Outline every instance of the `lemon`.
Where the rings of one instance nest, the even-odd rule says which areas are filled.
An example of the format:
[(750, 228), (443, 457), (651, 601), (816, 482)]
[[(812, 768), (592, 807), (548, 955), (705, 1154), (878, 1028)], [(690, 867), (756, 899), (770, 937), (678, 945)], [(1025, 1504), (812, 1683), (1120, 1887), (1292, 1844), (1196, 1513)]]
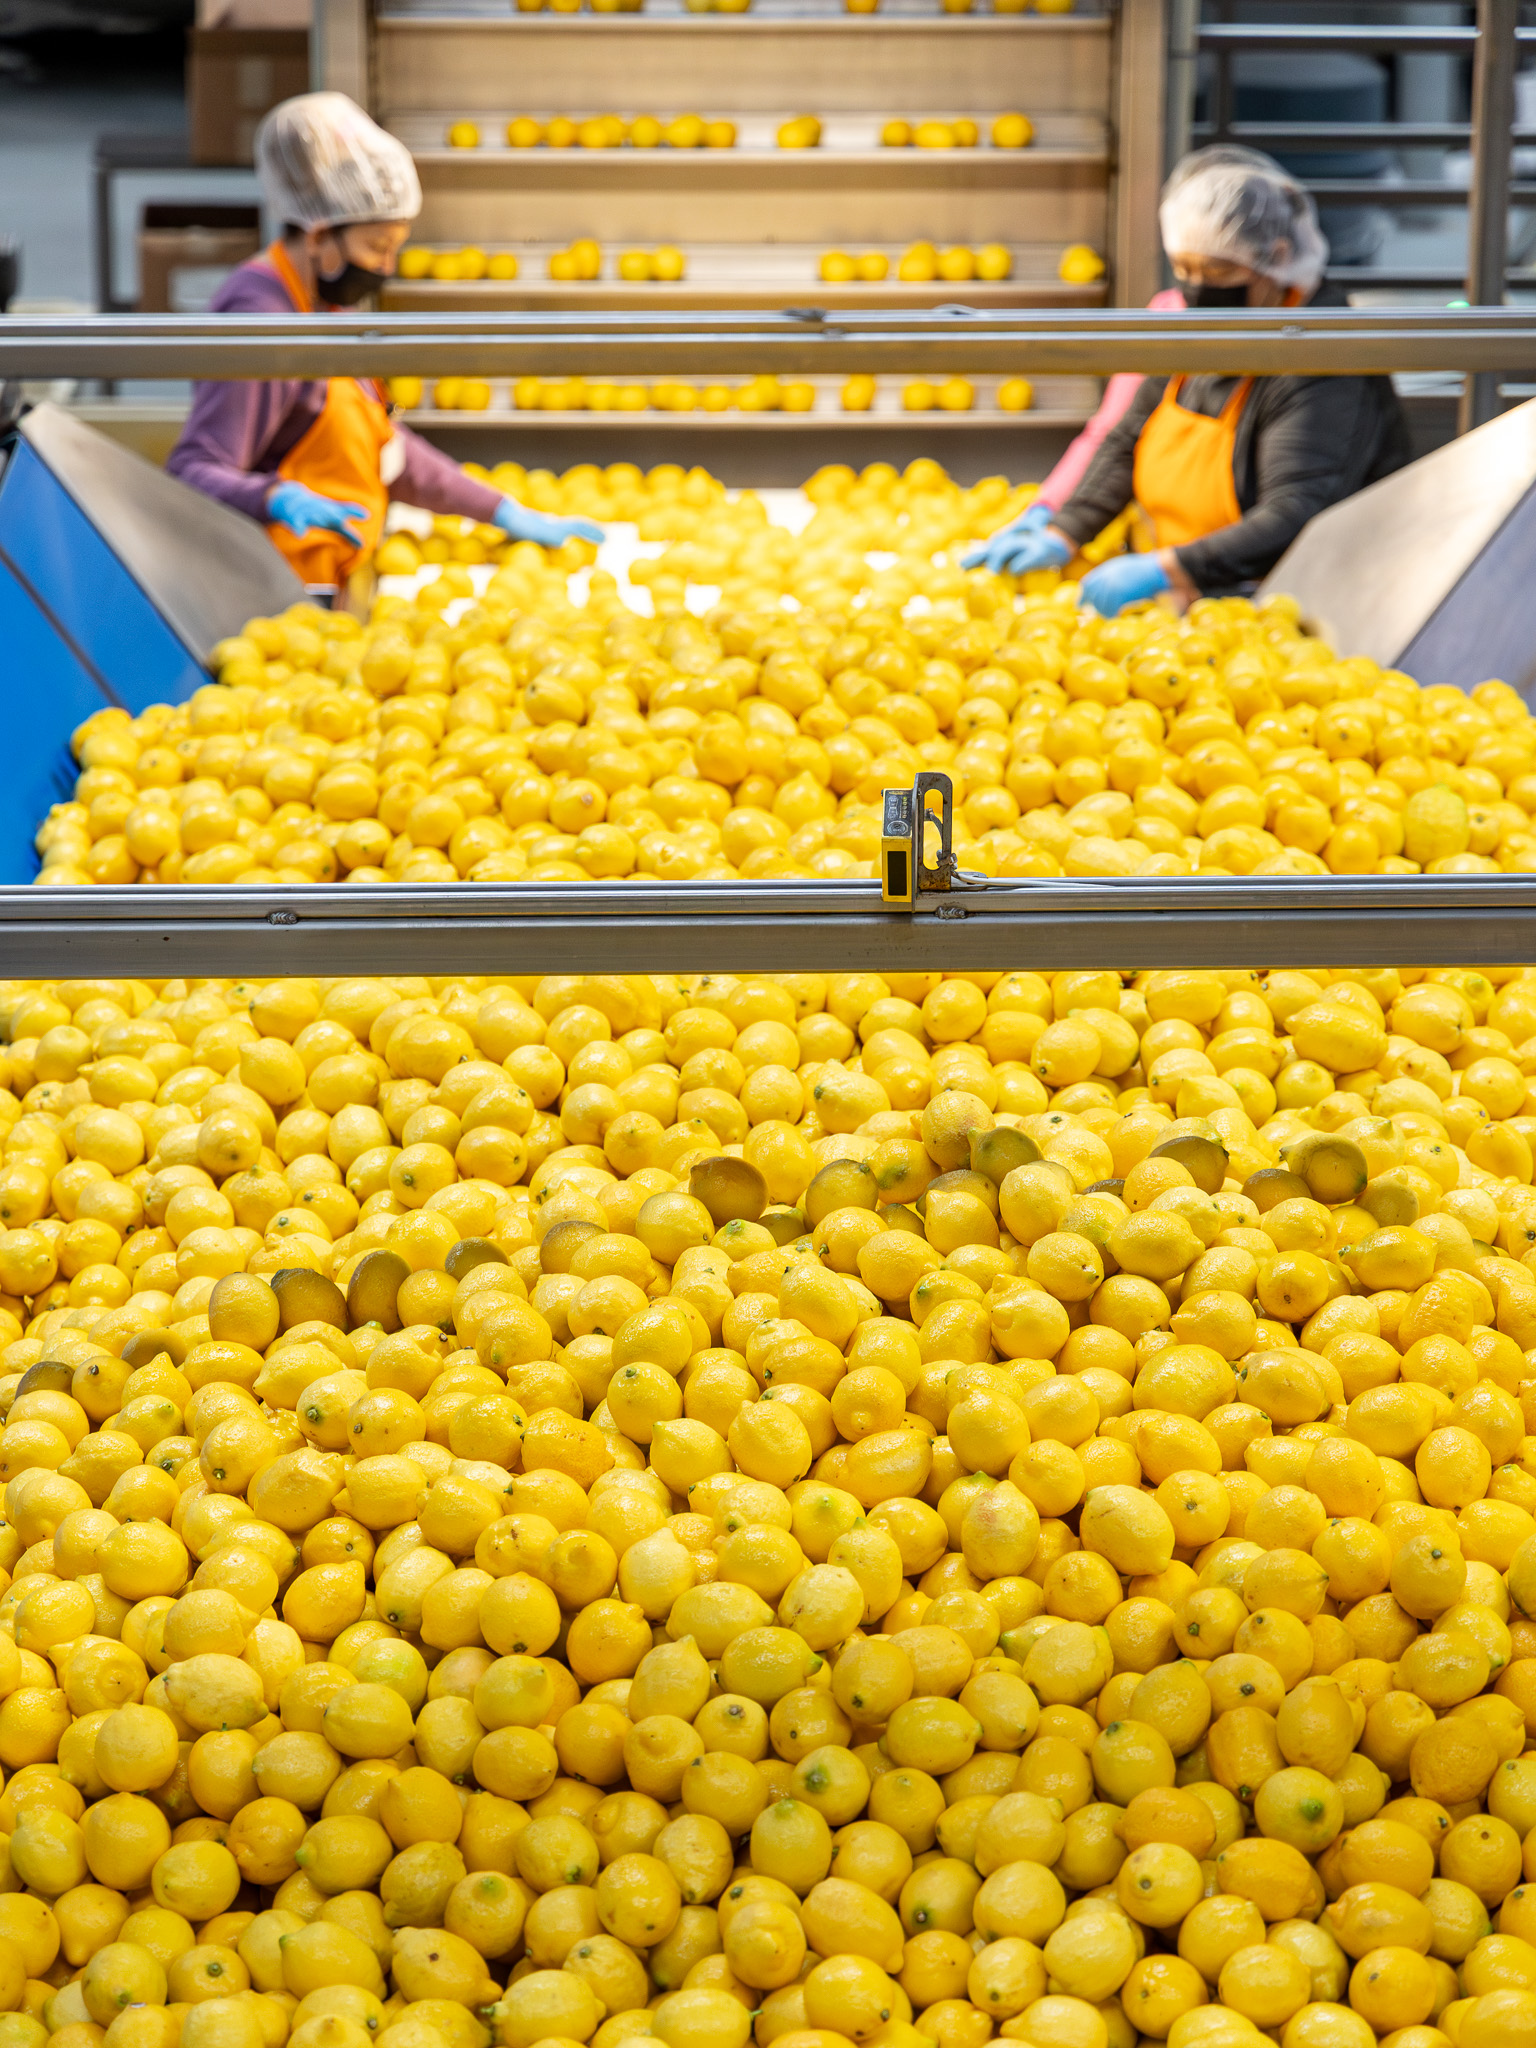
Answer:
[(1058, 265), (1058, 274), (1064, 282), (1079, 284), (1091, 284), (1104, 274), (1105, 264), (1097, 252), (1087, 245), (1076, 244), (1064, 251)]
[[(522, 2039), (734, 2032), (754, 1999), (774, 2028), (912, 2048), (930, 2026), (1049, 2043), (1131, 2023), (1148, 2038), (1338, 2035), (1422, 2025), (1453, 1987), (1491, 2028), (1524, 1968), (1536, 1490), (1523, 1468), (1525, 1356), (1535, 1338), (1524, 1067), (1536, 1017), (1528, 970), (1339, 971), (481, 977), (470, 981), (6, 984), (7, 1184), (31, 1219), (5, 1234), (7, 1633), (0, 1637), (0, 1822), (22, 1890), (0, 1895), (0, 1995), (48, 1980), (48, 2027), (119, 2026), (114, 2048), (160, 2048), (173, 2005), (214, 2048), (302, 2035), (301, 2048), (359, 2048), (391, 2007), (401, 2044), (473, 2040), (473, 2006)], [(923, 463), (812, 479), (817, 539), (784, 574), (763, 555), (706, 623), (670, 601), (751, 518), (685, 470), (521, 479), (545, 503), (626, 503), (670, 550), (653, 625), (560, 609), (550, 566), (503, 563), (463, 629), (415, 600), (332, 634), (306, 610), (248, 624), (213, 695), (155, 716), (99, 713), (79, 738), (80, 797), (44, 830), (70, 868), (135, 809), (188, 819), (187, 861), (266, 819), (329, 756), (327, 804), (284, 817), (381, 858), (478, 868), (488, 819), (551, 868), (590, 830), (673, 872), (850, 872), (878, 794), (923, 758), (955, 769), (968, 844), (1025, 874), (1128, 861), (1358, 864), (1362, 829), (1385, 850), (1415, 796), (1450, 791), (1501, 858), (1520, 859), (1525, 712), (1495, 685), (1453, 702), (1305, 643), (1284, 603), (1086, 624), (1064, 597), (948, 575), (935, 558), (1023, 506), (1003, 482), (963, 495)], [(923, 530), (874, 606), (777, 605), (903, 520)], [(443, 600), (474, 595), (457, 528), (431, 535)], [(801, 403), (794, 384), (757, 382), (747, 408)], [(140, 819), (133, 843), (175, 866), (169, 835)], [(242, 1884), (276, 1901), (247, 1920)]]

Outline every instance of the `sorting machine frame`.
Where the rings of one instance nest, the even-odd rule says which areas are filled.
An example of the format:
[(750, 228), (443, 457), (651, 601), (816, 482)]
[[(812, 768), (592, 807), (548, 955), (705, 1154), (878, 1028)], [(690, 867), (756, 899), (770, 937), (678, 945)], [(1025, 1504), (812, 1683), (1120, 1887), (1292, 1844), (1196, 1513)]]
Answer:
[[(878, 880), (652, 883), (33, 888), (0, 885), (0, 973), (41, 977), (597, 971), (960, 970), (1505, 963), (1536, 958), (1536, 875), (996, 880), (968, 884), (923, 860), (911, 907), (888, 905)], [(840, 371), (850, 359), (911, 373), (932, 365), (1006, 373), (1213, 370), (1240, 372), (1536, 371), (1536, 325), (1520, 312), (1406, 312), (853, 314), (822, 321), (746, 315), (557, 316), (11, 321), (0, 327), (0, 382), (9, 377), (225, 377), (419, 373), (512, 375), (534, 363), (585, 375)]]

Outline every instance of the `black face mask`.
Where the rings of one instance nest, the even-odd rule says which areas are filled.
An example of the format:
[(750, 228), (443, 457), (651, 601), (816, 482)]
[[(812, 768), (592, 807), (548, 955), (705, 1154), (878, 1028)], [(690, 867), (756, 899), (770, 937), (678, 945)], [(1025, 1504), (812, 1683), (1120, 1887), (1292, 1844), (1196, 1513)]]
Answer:
[(1192, 309), (1214, 309), (1246, 307), (1249, 303), (1248, 294), (1249, 288), (1246, 284), (1224, 285), (1203, 282), (1192, 287), (1182, 287), (1187, 306)]
[(378, 290), (385, 280), (383, 274), (346, 260), (340, 272), (332, 277), (317, 272), (315, 283), (317, 297), (330, 307), (354, 307), (372, 293)]

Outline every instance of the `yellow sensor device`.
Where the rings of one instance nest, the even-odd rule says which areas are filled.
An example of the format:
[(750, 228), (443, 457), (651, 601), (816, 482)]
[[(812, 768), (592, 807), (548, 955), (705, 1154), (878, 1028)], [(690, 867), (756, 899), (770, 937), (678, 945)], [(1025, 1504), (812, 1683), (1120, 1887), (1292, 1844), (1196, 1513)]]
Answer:
[(913, 872), (916, 807), (915, 790), (894, 788), (882, 792), (882, 831), (880, 869), (883, 902), (910, 906), (913, 900), (914, 882)]

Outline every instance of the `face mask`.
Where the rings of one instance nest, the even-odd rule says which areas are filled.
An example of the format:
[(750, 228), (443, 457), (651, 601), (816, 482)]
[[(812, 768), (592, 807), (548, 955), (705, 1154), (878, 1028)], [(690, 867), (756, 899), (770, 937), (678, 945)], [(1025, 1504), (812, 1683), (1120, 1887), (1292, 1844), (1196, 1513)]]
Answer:
[(347, 260), (338, 275), (330, 276), (316, 273), (316, 295), (325, 304), (338, 308), (355, 306), (370, 294), (378, 290), (384, 281), (383, 274)]
[(1193, 309), (1212, 309), (1245, 307), (1249, 304), (1248, 294), (1249, 288), (1246, 284), (1224, 285), (1203, 282), (1192, 287), (1183, 287), (1187, 306)]

